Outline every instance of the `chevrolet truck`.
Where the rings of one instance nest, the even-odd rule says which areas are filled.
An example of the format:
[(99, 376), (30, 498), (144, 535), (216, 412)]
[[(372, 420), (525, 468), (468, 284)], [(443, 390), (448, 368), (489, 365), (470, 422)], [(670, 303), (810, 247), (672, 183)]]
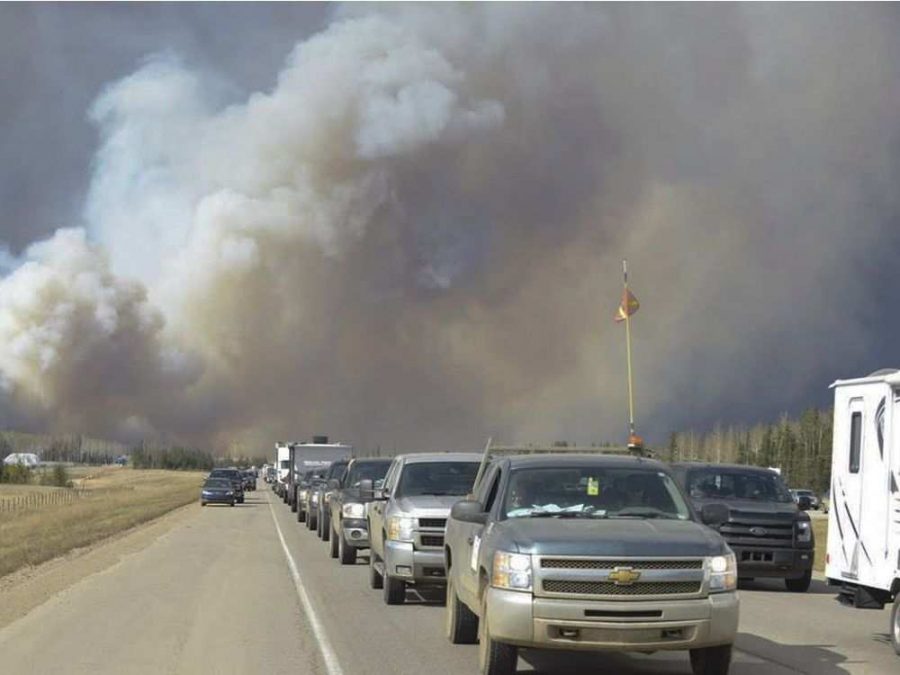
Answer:
[(700, 509), (707, 503), (722, 503), (729, 507), (729, 517), (716, 528), (736, 555), (739, 578), (748, 581), (758, 577), (783, 579), (787, 589), (793, 592), (806, 592), (811, 584), (815, 542), (809, 515), (800, 509), (777, 473), (771, 469), (742, 465), (691, 463), (675, 463), (673, 472), (682, 489), (687, 493), (696, 509)]
[(330, 513), (330, 557), (339, 559), (342, 566), (355, 564), (358, 550), (368, 548), (369, 542), (366, 515), (367, 504), (374, 498), (373, 486), (374, 482), (383, 480), (392, 460), (388, 458), (352, 459), (339, 485), (332, 493), (328, 506)]
[(444, 554), (444, 531), (451, 506), (471, 490), (480, 465), (481, 455), (476, 453), (422, 453), (396, 456), (386, 475), (382, 490), (376, 491), (368, 510), (368, 529), (370, 541), (370, 587), (383, 590), (384, 603), (391, 605), (404, 604), (407, 585), (443, 585), (445, 581)]
[(479, 642), (479, 668), (484, 675), (511, 675), (516, 669), (518, 649), (637, 651), (688, 650), (694, 675), (727, 675), (738, 625), (737, 569), (734, 555), (722, 537), (706, 525), (727, 519), (727, 508), (718, 504), (707, 505), (699, 518), (664, 464), (650, 459), (595, 454), (536, 454), (500, 457), (488, 462), (471, 497), (453, 505), (446, 531), (443, 562), (447, 570), (446, 635), (452, 644)]

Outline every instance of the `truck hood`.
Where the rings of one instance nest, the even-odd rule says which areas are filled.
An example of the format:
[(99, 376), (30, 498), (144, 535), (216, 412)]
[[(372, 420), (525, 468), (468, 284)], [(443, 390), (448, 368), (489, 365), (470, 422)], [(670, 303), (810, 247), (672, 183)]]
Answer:
[[(453, 495), (449, 496), (420, 495), (400, 498), (394, 501), (394, 505), (396, 509), (405, 513), (420, 515), (425, 515), (439, 517), (447, 516), (452, 506), (457, 502), (465, 498), (462, 496)], [(427, 514), (420, 513), (427, 510)]]
[(691, 521), (654, 519), (580, 519), (526, 518), (510, 519), (496, 523), (492, 535), (496, 539), (496, 548), (538, 555), (561, 555), (631, 557), (694, 557), (719, 555), (725, 552), (726, 546), (720, 535), (704, 525)]
[(720, 499), (692, 499), (693, 507), (699, 512), (705, 504), (714, 503), (722, 503), (729, 507), (731, 519), (754, 518), (762, 516), (768, 519), (780, 521), (781, 520), (791, 522), (796, 519), (799, 511), (795, 502), (766, 502), (751, 500), (732, 500), (724, 501)]

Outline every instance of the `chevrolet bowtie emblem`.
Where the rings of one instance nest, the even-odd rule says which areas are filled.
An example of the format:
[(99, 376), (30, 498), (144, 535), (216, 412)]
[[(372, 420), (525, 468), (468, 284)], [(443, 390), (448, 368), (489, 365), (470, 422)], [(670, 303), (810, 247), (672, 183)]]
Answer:
[(616, 585), (621, 586), (631, 585), (641, 577), (641, 573), (629, 567), (617, 567), (608, 575), (608, 580), (614, 582)]

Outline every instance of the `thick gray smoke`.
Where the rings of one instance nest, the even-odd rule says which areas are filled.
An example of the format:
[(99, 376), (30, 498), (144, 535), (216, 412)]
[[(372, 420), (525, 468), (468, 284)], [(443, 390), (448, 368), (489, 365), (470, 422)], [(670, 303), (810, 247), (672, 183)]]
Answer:
[(82, 230), (65, 230), (31, 248), (0, 287), (0, 376), (18, 409), (74, 430), (118, 434), (160, 432), (219, 445), (239, 439), (249, 445), (323, 432), (366, 446), (446, 448), (479, 446), (489, 433), (506, 440), (621, 440), (625, 431), (624, 337), (611, 318), (620, 294), (621, 257), (628, 257), (641, 308), (634, 321), (638, 424), (652, 439), (683, 425), (742, 419), (741, 406), (766, 411), (791, 406), (862, 360), (871, 341), (859, 322), (871, 312), (866, 292), (897, 216), (900, 67), (897, 13), (885, 6), (422, 6), (348, 7), (330, 27), (296, 46), (271, 89), (240, 100), (171, 54), (151, 56), (137, 72), (109, 86), (90, 110), (101, 136)]

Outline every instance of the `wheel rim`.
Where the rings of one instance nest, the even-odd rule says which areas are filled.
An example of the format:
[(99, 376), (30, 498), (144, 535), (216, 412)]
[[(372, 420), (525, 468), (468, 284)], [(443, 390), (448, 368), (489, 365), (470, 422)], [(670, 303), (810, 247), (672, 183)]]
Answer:
[(895, 646), (900, 646), (900, 606), (896, 606), (894, 610), (894, 619), (892, 629), (892, 635)]

